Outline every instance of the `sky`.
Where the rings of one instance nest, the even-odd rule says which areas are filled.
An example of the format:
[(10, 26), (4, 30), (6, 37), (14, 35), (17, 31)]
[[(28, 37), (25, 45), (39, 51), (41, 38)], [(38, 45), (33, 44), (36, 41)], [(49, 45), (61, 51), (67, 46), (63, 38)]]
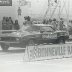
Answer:
[[(44, 15), (48, 7), (48, 0), (26, 0), (31, 2), (31, 7), (30, 6), (21, 6), (21, 10), (22, 10), (22, 15), (24, 17), (25, 15), (30, 15), (36, 17), (36, 16), (43, 16)], [(17, 18), (18, 16), (17, 16), (17, 10), (19, 5), (18, 5), (18, 0), (12, 0), (13, 1), (13, 5), (11, 7), (10, 6), (6, 6), (4, 7), (4, 6), (0, 6), (0, 21), (2, 19), (3, 16), (10, 16), (13, 17), (14, 19)], [(72, 12), (72, 0), (64, 0), (66, 2), (66, 5), (65, 6), (66, 8), (63, 9), (63, 14), (65, 14), (66, 15), (66, 13), (69, 13), (70, 16), (72, 16), (72, 13), (71, 12)], [(60, 0), (62, 4), (63, 7), (63, 0)], [(67, 9), (67, 12), (66, 12)], [(68, 2), (70, 2), (68, 3)], [(50, 0), (51, 1), (51, 0)], [(69, 4), (69, 5), (68, 5)], [(69, 12), (68, 12), (69, 11)]]

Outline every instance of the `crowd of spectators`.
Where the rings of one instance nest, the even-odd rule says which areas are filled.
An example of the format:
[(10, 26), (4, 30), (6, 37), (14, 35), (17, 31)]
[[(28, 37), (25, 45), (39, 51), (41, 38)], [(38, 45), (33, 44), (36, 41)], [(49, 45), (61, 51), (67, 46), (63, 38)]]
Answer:
[(43, 20), (43, 24), (48, 24), (53, 25), (54, 29), (57, 30), (63, 30), (65, 27), (64, 23), (64, 19), (62, 18), (61, 18), (58, 20), (55, 18), (47, 20), (45, 20), (47, 19)]
[(3, 17), (2, 24), (2, 30), (16, 30), (20, 29), (20, 26), (19, 25), (18, 20), (14, 20), (16, 21), (14, 22), (11, 17)]
[[(65, 19), (61, 18), (58, 20), (55, 18), (51, 19), (44, 19), (42, 22), (42, 24), (48, 24), (52, 25), (55, 30), (64, 30), (65, 29), (64, 20)], [(23, 18), (25, 19), (24, 25), (32, 25), (34, 23), (31, 21), (31, 17), (27, 16)], [(37, 23), (38, 25), (38, 22)], [(36, 24), (36, 23), (35, 22), (35, 24)]]

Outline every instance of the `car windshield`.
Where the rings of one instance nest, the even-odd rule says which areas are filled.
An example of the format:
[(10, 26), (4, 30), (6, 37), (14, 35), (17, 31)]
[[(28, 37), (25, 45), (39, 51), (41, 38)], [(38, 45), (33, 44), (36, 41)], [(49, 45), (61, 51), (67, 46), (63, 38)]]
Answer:
[(24, 31), (28, 31), (29, 32), (34, 31), (39, 32), (40, 31), (40, 27), (38, 26), (30, 26)]
[(29, 26), (25, 31), (31, 32), (32, 31), (40, 32), (41, 31), (53, 32), (54, 31), (52, 27), (50, 26)]
[(41, 27), (41, 31), (45, 31), (52, 32), (54, 31), (52, 27), (50, 26), (44, 26), (46, 27)]

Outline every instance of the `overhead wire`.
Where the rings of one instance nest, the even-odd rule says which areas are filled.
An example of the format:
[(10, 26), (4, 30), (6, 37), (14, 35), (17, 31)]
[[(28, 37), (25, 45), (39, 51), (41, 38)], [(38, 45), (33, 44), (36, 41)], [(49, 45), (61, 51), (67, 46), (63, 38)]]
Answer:
[(59, 2), (59, 0), (55, 7), (51, 15), (50, 20), (52, 18), (58, 6)]

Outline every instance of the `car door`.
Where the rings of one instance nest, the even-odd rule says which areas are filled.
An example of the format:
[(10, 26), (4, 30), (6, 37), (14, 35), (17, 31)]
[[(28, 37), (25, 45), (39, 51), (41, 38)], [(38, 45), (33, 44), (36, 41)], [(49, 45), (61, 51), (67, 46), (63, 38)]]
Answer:
[(56, 40), (57, 38), (57, 34), (56, 34), (51, 26), (47, 26), (49, 27), (42, 27), (42, 37), (43, 41), (50, 42), (50, 43)]

